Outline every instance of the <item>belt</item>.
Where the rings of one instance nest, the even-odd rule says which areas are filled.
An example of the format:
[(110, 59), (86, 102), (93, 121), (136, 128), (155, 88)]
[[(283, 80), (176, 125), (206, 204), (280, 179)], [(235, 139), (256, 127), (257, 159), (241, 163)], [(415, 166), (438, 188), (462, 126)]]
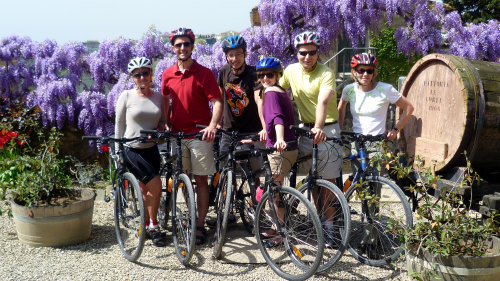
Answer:
[[(315, 123), (303, 123), (303, 125), (307, 127), (312, 128), (314, 127)], [(337, 121), (326, 123), (323, 125), (326, 126), (338, 123), (338, 119)]]

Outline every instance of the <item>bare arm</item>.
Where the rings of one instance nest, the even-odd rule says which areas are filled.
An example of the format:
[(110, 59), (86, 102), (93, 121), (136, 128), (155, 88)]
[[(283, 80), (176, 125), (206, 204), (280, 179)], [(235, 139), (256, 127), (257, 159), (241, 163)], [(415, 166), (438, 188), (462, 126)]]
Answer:
[(339, 117), (339, 124), (341, 131), (343, 128), (343, 123), (345, 118), (346, 108), (348, 101), (345, 100), (341, 98), (338, 105)]
[(170, 95), (163, 95), (164, 109), (163, 113), (164, 117), (163, 117), (165, 121), (164, 129), (166, 130), (170, 130), (170, 129), (168, 125), (169, 121), (169, 114), (168, 114), (170, 106)]
[[(222, 118), (223, 114), (222, 112), (220, 119), (219, 117), (219, 119), (217, 123), (221, 127), (223, 126), (222, 122), (223, 116)], [(221, 97), (224, 97), (224, 90), (223, 88), (219, 86), (220, 91), (221, 93)], [(222, 111), (226, 110), (224, 104), (224, 102), (226, 101), (222, 100), (223, 104), (222, 105)]]
[(315, 134), (314, 141), (315, 144), (324, 142), (326, 139), (326, 135), (322, 129), (324, 128), (325, 122), (327, 112), (328, 104), (331, 100), (333, 96), (333, 90), (321, 90), (318, 96), (318, 101), (316, 109), (316, 116), (314, 128), (310, 130)]
[(283, 151), (286, 147), (287, 145), (285, 141), (284, 140), (284, 125), (282, 124), (277, 124), (273, 127), (275, 127), (276, 135), (276, 142), (274, 146), (279, 152)]
[(259, 131), (260, 141), (262, 142), (267, 140), (266, 126), (265, 123), (263, 116), (264, 94), (262, 98), (260, 96), (260, 89), (255, 91), (254, 92), (254, 99), (257, 105), (259, 118), (261, 123), (262, 129), (260, 133)]
[(395, 104), (398, 108), (402, 109), (402, 113), (400, 116), (399, 120), (394, 127), (398, 129), (399, 130), (392, 129), (392, 130), (388, 132), (388, 137), (387, 135), (388, 140), (392, 140), (396, 138), (398, 131), (402, 129), (406, 124), (408, 121), (414, 110), (414, 108), (412, 104), (405, 97), (401, 97)]
[(223, 107), (222, 98), (218, 98), (211, 101), (213, 110), (212, 117), (210, 123), (208, 127), (202, 130), (203, 134), (202, 140), (206, 140), (207, 142), (211, 142), (213, 141), (215, 137), (217, 124), (218, 124), (220, 120), (222, 115)]

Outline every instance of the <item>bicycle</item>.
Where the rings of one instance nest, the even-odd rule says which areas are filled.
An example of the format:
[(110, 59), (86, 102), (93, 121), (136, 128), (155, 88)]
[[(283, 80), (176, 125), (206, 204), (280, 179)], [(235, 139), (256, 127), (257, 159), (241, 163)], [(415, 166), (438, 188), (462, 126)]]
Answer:
[[(322, 227), (325, 238), (325, 249), (323, 255), (323, 260), (317, 272), (327, 271), (332, 266), (341, 258), (347, 247), (350, 238), (351, 224), (350, 208), (343, 192), (334, 184), (326, 180), (321, 179), (318, 175), (318, 145), (313, 143), (313, 149), (311, 155), (301, 156), (292, 167), (288, 177), (290, 186), (295, 187), (309, 200), (313, 202), (322, 223)], [(300, 165), (312, 159), (312, 164), (307, 176), (297, 184), (297, 178)], [(289, 128), (295, 131), (297, 137), (303, 137), (314, 138), (314, 134), (307, 128), (292, 125)], [(343, 145), (346, 142), (336, 137), (328, 137), (327, 142)]]
[[(255, 138), (256, 134), (240, 133), (236, 131), (226, 131), (222, 129), (218, 129), (218, 134), (229, 136), (230, 142), (228, 152), (215, 158), (217, 164), (227, 157), (225, 163), (220, 171), (216, 171), (219, 175), (214, 202), (214, 208), (216, 215), (216, 230), (214, 236), (214, 245), (213, 254), (215, 258), (221, 258), (222, 250), (225, 240), (228, 222), (228, 218), (233, 206), (233, 202), (237, 200), (241, 217), (244, 224), (248, 224), (254, 212), (253, 208), (249, 208), (244, 202), (250, 195), (254, 195), (250, 198), (255, 198), (255, 182), (253, 176), (249, 181), (253, 187), (253, 192), (247, 193), (249, 190), (244, 189), (244, 182), (248, 179), (245, 172), (239, 173), (238, 177), (237, 164), (246, 165), (236, 160), (235, 155), (236, 147), (239, 141), (246, 138)], [(250, 168), (250, 164), (247, 160), (247, 166), (238, 170), (246, 170)], [(252, 201), (256, 206), (256, 200)]]
[[(106, 203), (114, 199), (114, 211), (115, 231), (122, 254), (129, 261), (134, 262), (139, 258), (143, 250), (146, 233), (145, 210), (142, 194), (138, 181), (134, 175), (127, 171), (124, 160), (124, 143), (143, 139), (138, 137), (134, 138), (121, 138), (90, 136), (83, 136), (82, 140), (94, 140), (104, 145), (109, 145), (110, 149), (110, 157), (109, 155), (111, 185), (110, 196), (105, 194), (104, 199)], [(115, 151), (114, 143), (118, 143), (118, 151)], [(123, 161), (116, 161), (119, 159)]]
[[(255, 212), (255, 230), (258, 246), (265, 260), (277, 275), (289, 280), (305, 280), (317, 272), (323, 256), (324, 244), (324, 239), (320, 220), (314, 206), (304, 195), (294, 188), (285, 186), (275, 186), (270, 165), (267, 154), (274, 152), (274, 148), (235, 151), (235, 157), (263, 157), (263, 165), (261, 169), (265, 171), (265, 181), (264, 186), (267, 190), (258, 203)], [(279, 215), (277, 209), (281, 210)]]
[(347, 182), (344, 186), (349, 186), (345, 194), (351, 208), (351, 221), (352, 225), (351, 238), (348, 247), (349, 251), (357, 260), (368, 265), (377, 266), (386, 265), (397, 259), (403, 251), (402, 244), (397, 237), (392, 235), (390, 226), (397, 222), (412, 228), (413, 220), (409, 202), (400, 187), (391, 180), (387, 178), (373, 174), (375, 167), (369, 165), (368, 153), (366, 149), (366, 142), (385, 140), (385, 135), (369, 136), (344, 131), (340, 134), (358, 147), (356, 153), (344, 158), (344, 161), (360, 160), (353, 163), (357, 168), (353, 175), (351, 183)]
[[(166, 228), (169, 210), (171, 214), (170, 217), (173, 241), (174, 246), (177, 258), (183, 265), (187, 265), (191, 259), (195, 249), (196, 227), (196, 208), (194, 190), (192, 183), (188, 175), (183, 172), (182, 167), (182, 140), (192, 136), (199, 136), (199, 133), (186, 134), (181, 132), (177, 133), (173, 133), (169, 131), (145, 130), (140, 130), (141, 134), (146, 134), (150, 136), (154, 139), (167, 141), (167, 150), (163, 150), (160, 154), (162, 160), (162, 164), (160, 170), (160, 174), (164, 180), (164, 185), (161, 192), (166, 194), (160, 198), (159, 220), (162, 227)], [(175, 152), (172, 155), (171, 143), (171, 138), (176, 141)]]

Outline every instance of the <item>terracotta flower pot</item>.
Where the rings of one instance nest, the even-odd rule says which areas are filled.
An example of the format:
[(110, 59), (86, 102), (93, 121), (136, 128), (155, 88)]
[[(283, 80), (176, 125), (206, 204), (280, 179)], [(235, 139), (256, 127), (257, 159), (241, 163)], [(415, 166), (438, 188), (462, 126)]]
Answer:
[(69, 203), (63, 206), (52, 206), (30, 207), (23, 206), (18, 204), (12, 200), (12, 211), (18, 237), (21, 242), (33, 246), (59, 246), (79, 243), (89, 238), (91, 230), (95, 193), (89, 189), (77, 189), (81, 194), (82, 200)]

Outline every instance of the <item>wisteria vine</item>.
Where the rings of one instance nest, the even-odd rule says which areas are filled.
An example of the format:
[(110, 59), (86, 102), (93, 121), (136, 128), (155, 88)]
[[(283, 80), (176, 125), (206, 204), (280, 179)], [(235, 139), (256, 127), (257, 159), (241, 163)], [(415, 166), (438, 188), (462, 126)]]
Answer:
[[(25, 100), (26, 106), (38, 106), (41, 110), (43, 126), (56, 126), (60, 129), (65, 125), (76, 126), (88, 135), (112, 135), (115, 104), (121, 92), (134, 86), (126, 70), (128, 61), (134, 56), (145, 56), (153, 60), (155, 66), (153, 80), (153, 89), (159, 92), (162, 72), (177, 61), (169, 43), (162, 32), (151, 28), (137, 41), (121, 38), (101, 42), (98, 50), (90, 53), (82, 43), (68, 43), (62, 46), (51, 40), (36, 42), (27, 37), (9, 36), (0, 40), (0, 98), (4, 107), (9, 107), (11, 101)], [(248, 47), (247, 63), (255, 64), (261, 56), (273, 55), (279, 58), (287, 65), (296, 61), (293, 39), (297, 34), (306, 30), (313, 30), (319, 33), (324, 43), (319, 51), (326, 56), (340, 38), (346, 36), (355, 49), (365, 38), (367, 31), (376, 31), (382, 19), (392, 26), (396, 18), (403, 19), (404, 25), (397, 27), (395, 34), (398, 50), (408, 56), (416, 54), (424, 55), (431, 52), (444, 52), (473, 59), (484, 59), (498, 62), (500, 55), (500, 23), (496, 20), (478, 24), (462, 23), (458, 12), (452, 12), (446, 15), (442, 3), (418, 0), (260, 0), (258, 7), (262, 26), (249, 27), (239, 34), (246, 39)], [(213, 71), (215, 77), (226, 60), (219, 41), (212, 45), (196, 43), (192, 57)]]

